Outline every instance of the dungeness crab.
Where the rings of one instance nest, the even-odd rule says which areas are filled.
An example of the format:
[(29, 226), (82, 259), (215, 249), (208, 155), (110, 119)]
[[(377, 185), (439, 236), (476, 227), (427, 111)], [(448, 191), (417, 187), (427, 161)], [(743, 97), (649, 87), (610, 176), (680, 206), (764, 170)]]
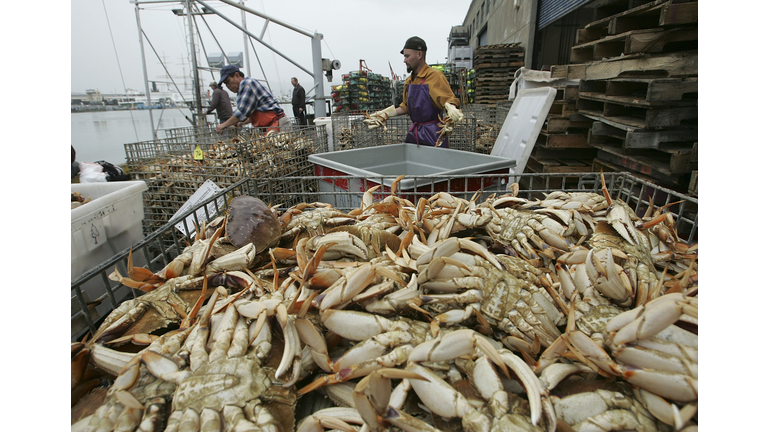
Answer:
[(128, 275), (124, 278), (116, 269), (109, 278), (132, 288), (148, 292), (157, 288), (170, 279), (185, 275), (196, 276), (226, 271), (241, 271), (259, 262), (263, 252), (276, 245), (281, 235), (281, 225), (271, 208), (259, 199), (249, 196), (240, 196), (231, 200), (227, 215), (215, 219), (198, 233), (194, 243), (187, 248), (160, 271), (156, 273), (144, 268), (133, 268), (131, 253), (128, 259)]

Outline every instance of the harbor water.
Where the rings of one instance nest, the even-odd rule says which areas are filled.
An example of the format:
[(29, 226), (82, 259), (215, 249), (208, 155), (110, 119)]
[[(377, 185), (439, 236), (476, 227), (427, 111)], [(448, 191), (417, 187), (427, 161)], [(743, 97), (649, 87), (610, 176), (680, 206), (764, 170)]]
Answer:
[[(71, 144), (75, 148), (77, 161), (86, 162), (94, 162), (102, 160), (118, 165), (126, 163), (125, 144), (152, 140), (153, 136), (149, 110), (117, 110), (114, 111), (71, 113)], [(193, 126), (185, 117), (192, 119), (192, 115), (189, 109), (168, 108), (161, 110), (151, 110), (156, 129), (159, 125), (158, 138), (165, 138), (164, 129), (184, 128)], [(209, 115), (208, 120), (213, 121), (215, 116)]]

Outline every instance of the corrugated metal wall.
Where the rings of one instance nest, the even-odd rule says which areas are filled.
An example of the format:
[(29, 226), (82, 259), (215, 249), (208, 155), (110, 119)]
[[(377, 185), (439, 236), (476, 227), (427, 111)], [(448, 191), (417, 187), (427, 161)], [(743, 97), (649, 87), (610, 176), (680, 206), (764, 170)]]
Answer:
[(539, 16), (538, 19), (537, 30), (541, 30), (541, 29), (581, 6), (592, 0), (540, 0)]

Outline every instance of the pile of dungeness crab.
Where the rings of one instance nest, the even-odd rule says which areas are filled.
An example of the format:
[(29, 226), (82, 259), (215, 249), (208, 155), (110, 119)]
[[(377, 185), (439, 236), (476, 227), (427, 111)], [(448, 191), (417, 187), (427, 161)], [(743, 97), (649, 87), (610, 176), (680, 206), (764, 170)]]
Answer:
[(439, 193), (414, 203), (398, 197), (396, 181), (392, 195), (375, 203), (367, 192), (359, 209), (344, 213), (322, 203), (304, 203), (280, 213), (254, 197), (235, 197), (227, 214), (200, 228), (193, 243), (158, 273), (130, 265), (125, 276), (116, 270), (110, 278), (147, 293), (120, 305), (87, 340), (72, 344), (72, 431), (288, 431), (292, 430), (519, 431), (697, 430), (698, 377), (697, 372), (697, 247), (681, 241), (667, 208), (649, 208), (645, 215), (636, 215), (626, 204), (605, 194), (556, 192), (536, 200), (519, 199), (513, 186), (508, 194), (477, 202)]

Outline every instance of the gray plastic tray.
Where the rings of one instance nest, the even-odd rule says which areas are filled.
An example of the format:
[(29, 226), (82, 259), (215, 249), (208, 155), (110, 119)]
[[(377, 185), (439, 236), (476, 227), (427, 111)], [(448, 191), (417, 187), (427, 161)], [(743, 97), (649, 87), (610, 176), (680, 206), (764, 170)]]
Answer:
[[(379, 177), (386, 176), (385, 183), (390, 182), (400, 175), (463, 175), (475, 173), (485, 173), (515, 167), (515, 160), (505, 157), (488, 155), (407, 143), (384, 146), (347, 150), (328, 153), (309, 155), (309, 161), (317, 165), (334, 169), (346, 175)], [(415, 186), (411, 183), (403, 182), (400, 187), (406, 188)], [(377, 182), (373, 177), (370, 181)]]

